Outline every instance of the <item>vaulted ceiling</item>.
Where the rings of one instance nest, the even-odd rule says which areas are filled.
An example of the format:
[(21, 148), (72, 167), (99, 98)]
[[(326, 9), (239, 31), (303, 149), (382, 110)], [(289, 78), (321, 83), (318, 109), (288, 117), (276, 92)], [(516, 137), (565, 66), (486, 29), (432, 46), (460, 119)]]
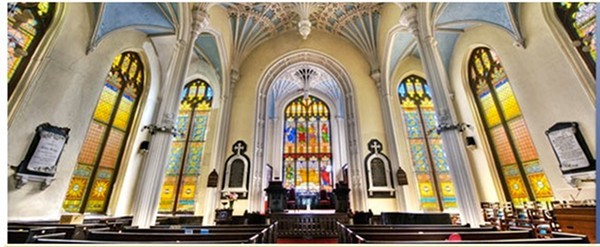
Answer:
[[(300, 20), (308, 20), (312, 29), (321, 30), (340, 37), (350, 42), (360, 50), (373, 71), (379, 69), (381, 61), (390, 61), (385, 65), (390, 72), (401, 59), (407, 56), (420, 56), (413, 36), (406, 32), (396, 32), (391, 40), (389, 53), (383, 55), (390, 59), (378, 57), (378, 46), (387, 41), (378, 40), (379, 32), (388, 33), (388, 30), (380, 30), (380, 22), (387, 16), (381, 16), (382, 9), (386, 4), (373, 2), (363, 3), (279, 3), (275, 2), (263, 3), (241, 2), (243, 3), (214, 3), (212, 7), (221, 7), (227, 12), (233, 37), (232, 61), (221, 61), (218, 43), (214, 36), (204, 32), (196, 42), (196, 52), (200, 58), (214, 67), (218, 74), (223, 73), (224, 67), (237, 69), (252, 50), (267, 40), (288, 31), (297, 31)], [(514, 39), (516, 44), (523, 45), (523, 38), (519, 29), (518, 11), (519, 3), (429, 3), (434, 28), (444, 63), (448, 65), (456, 40), (464, 30), (481, 25), (493, 25), (504, 31)], [(156, 36), (173, 35), (180, 26), (182, 3), (97, 3), (91, 5), (96, 19), (96, 28), (90, 40), (90, 50), (94, 49), (108, 33), (124, 28), (132, 28), (145, 33), (150, 37)], [(398, 24), (398, 19), (392, 21)]]

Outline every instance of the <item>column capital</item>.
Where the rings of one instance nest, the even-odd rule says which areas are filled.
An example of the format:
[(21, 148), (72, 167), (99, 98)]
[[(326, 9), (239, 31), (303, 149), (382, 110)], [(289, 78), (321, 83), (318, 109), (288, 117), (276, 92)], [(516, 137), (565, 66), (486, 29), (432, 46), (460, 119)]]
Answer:
[(209, 4), (207, 3), (197, 3), (193, 5), (192, 12), (192, 22), (191, 31), (194, 36), (195, 37), (199, 35), (209, 24), (209, 20), (208, 9)]
[(414, 4), (404, 4), (399, 6), (403, 9), (400, 20), (400, 24), (405, 27), (406, 27), (408, 31), (412, 33), (414, 36), (418, 36), (419, 28), (418, 29), (417, 12), (417, 6)]

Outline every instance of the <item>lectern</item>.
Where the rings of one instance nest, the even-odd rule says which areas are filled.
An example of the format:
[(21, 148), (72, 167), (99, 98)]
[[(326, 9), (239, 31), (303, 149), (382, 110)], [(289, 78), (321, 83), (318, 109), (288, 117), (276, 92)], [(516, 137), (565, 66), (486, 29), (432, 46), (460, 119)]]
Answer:
[(287, 190), (282, 186), (282, 181), (269, 181), (269, 186), (265, 190), (267, 194), (268, 198), (268, 209), (270, 213), (277, 212), (283, 212), (285, 208)]
[(343, 213), (347, 213), (348, 212), (350, 208), (349, 201), (349, 194), (350, 190), (348, 187), (347, 183), (341, 181), (338, 183), (336, 183), (336, 187), (333, 191), (335, 196), (335, 207), (336, 211), (335, 212)]

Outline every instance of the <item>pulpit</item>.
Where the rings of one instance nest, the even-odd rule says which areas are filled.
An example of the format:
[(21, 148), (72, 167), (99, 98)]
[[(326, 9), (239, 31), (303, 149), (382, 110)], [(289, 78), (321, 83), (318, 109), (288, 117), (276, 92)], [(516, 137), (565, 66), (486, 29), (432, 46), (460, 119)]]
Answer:
[(336, 183), (336, 187), (333, 191), (335, 196), (335, 212), (343, 213), (347, 213), (348, 212), (350, 208), (349, 199), (349, 194), (350, 190), (348, 187), (347, 183), (341, 181), (338, 183)]
[(267, 194), (268, 198), (268, 211), (272, 213), (275, 212), (283, 212), (285, 208), (287, 202), (286, 197), (287, 190), (282, 186), (282, 181), (270, 181), (268, 186), (265, 190)]

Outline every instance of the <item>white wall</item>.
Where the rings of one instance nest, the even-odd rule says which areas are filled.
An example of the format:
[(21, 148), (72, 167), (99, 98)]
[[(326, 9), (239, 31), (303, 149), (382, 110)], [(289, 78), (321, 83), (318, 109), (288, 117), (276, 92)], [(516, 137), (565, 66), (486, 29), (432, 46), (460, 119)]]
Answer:
[[(449, 71), (451, 87), (455, 94), (455, 104), (458, 109), (460, 122), (475, 123), (477, 130), (475, 135), (478, 146), (476, 150), (469, 152), (473, 168), (478, 178), (480, 200), (499, 201), (491, 195), (499, 189), (488, 185), (497, 175), (490, 154), (490, 150), (485, 147), (486, 140), (479, 120), (475, 117), (476, 109), (468, 84), (466, 64), (471, 51), (476, 47), (485, 46), (496, 51), (505, 69), (518, 102), (540, 159), (540, 164), (543, 168), (554, 192), (555, 200), (570, 200), (569, 194), (575, 195), (576, 190), (566, 183), (559, 169), (558, 163), (546, 136), (545, 131), (557, 122), (577, 122), (590, 150), (595, 150), (596, 145), (595, 126), (595, 107), (586, 95), (581, 83), (559, 49), (557, 40), (552, 35), (547, 24), (543, 22), (540, 3), (522, 4), (522, 29), (526, 42), (526, 49), (516, 48), (506, 32), (489, 26), (481, 26), (468, 30), (462, 34), (456, 44)], [(577, 199), (595, 198), (595, 185), (588, 183)]]
[[(93, 28), (88, 4), (71, 3), (66, 5), (66, 12), (54, 44), (41, 64), (39, 75), (30, 85), (19, 106), (19, 111), (15, 113), (12, 125), (8, 130), (8, 165), (18, 165), (23, 158), (33, 137), (35, 126), (47, 122), (58, 126), (71, 128), (70, 137), (60, 159), (54, 183), (44, 191), (39, 191), (39, 183), (30, 183), (19, 189), (14, 189), (14, 180), (9, 177), (8, 195), (8, 219), (58, 219), (62, 209), (62, 205), (78, 155), (90, 122), (107, 73), (115, 56), (126, 50), (140, 52), (149, 70), (158, 71), (155, 52), (144, 34), (136, 31), (124, 30), (110, 35), (103, 40), (95, 51), (87, 55), (85, 53)], [(141, 134), (137, 131), (151, 119), (146, 115), (141, 115), (133, 125), (132, 136), (137, 139), (129, 144), (125, 153), (132, 154), (129, 161), (121, 165), (121, 171), (128, 171), (119, 173), (117, 184), (124, 185), (111, 197), (116, 200), (111, 202), (108, 212), (114, 214), (127, 213), (128, 209), (120, 204), (116, 208), (117, 198), (127, 201), (131, 194), (140, 160), (137, 151), (140, 141), (146, 139), (145, 134)], [(156, 89), (147, 91), (152, 99), (144, 95), (139, 109), (151, 114), (156, 102)], [(154, 72), (147, 75), (146, 89), (158, 84), (160, 75)], [(10, 176), (14, 173), (11, 169), (7, 169)]]

